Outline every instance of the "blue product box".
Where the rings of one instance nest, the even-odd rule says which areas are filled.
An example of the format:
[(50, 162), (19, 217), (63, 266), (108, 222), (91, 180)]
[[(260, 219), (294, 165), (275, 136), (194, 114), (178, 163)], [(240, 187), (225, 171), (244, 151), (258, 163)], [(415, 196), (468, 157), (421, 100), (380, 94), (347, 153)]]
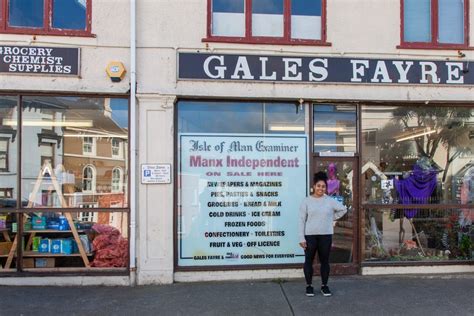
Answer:
[(72, 254), (73, 248), (73, 244), (71, 239), (62, 239), (61, 242), (61, 253), (69, 255), (70, 254)]
[(78, 246), (76, 241), (72, 239), (71, 242), (72, 240), (72, 253), (78, 253), (79, 251)]
[(55, 239), (51, 241), (51, 253), (56, 254), (60, 254), (61, 252), (61, 239)]
[(42, 253), (47, 253), (51, 251), (51, 240), (47, 238), (43, 238), (45, 239), (41, 239), (39, 246), (39, 247), (38, 251)]
[(32, 229), (35, 230), (42, 230), (46, 229), (46, 218), (43, 216), (37, 217), (39, 216), (33, 216), (32, 221)]

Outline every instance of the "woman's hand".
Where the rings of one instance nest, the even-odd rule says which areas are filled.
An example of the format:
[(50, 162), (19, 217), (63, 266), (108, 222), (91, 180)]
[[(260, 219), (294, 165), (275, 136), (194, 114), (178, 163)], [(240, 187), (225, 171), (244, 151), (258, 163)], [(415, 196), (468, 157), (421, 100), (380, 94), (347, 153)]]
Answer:
[(300, 242), (299, 245), (304, 249), (306, 249), (307, 245), (306, 241), (302, 242)]

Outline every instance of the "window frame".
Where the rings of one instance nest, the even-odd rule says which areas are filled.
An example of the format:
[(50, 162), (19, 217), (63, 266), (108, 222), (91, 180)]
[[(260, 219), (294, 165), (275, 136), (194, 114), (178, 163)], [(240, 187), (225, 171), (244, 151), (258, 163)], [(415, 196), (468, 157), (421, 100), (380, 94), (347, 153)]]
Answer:
[(10, 0), (0, 0), (0, 33), (13, 34), (38, 35), (66, 36), (89, 37), (96, 37), (91, 31), (92, 17), (92, 0), (86, 0), (86, 26), (85, 30), (77, 30), (53, 28), (52, 24), (53, 10), (53, 0), (44, 0), (44, 6), (43, 25), (41, 28), (27, 27), (16, 27), (8, 25), (9, 18), (8, 5)]
[(331, 46), (332, 44), (327, 41), (327, 0), (321, 0), (321, 40), (299, 39), (291, 39), (291, 0), (284, 0), (283, 27), (283, 37), (265, 37), (253, 36), (251, 35), (252, 27), (252, 1), (259, 1), (257, 0), (245, 0), (245, 37), (221, 36), (212, 35), (212, 0), (207, 0), (207, 33), (206, 38), (202, 38), (202, 42), (221, 42), (232, 43), (255, 44), (267, 44), (290, 45), (301, 45), (324, 46)]
[(431, 26), (431, 42), (407, 42), (404, 40), (405, 26), (404, 12), (405, 4), (405, 0), (400, 0), (400, 45), (397, 46), (397, 48), (404, 49), (464, 49), (471, 48), (469, 45), (469, 30), (470, 26), (469, 15), (469, 0), (464, 0), (464, 43), (460, 44), (446, 43), (439, 43), (438, 40), (439, 29), (438, 6), (438, 0), (430, 0), (431, 14), (431, 20), (430, 18)]

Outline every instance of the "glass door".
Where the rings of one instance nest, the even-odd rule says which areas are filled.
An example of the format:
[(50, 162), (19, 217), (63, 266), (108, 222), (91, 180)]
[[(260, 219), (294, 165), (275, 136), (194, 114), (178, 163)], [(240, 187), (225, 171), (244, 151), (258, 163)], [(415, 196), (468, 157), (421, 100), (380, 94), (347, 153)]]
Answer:
[[(333, 241), (330, 258), (331, 268), (331, 274), (356, 274), (358, 271), (358, 258), (357, 235), (358, 231), (357, 194), (355, 186), (358, 182), (356, 169), (357, 157), (315, 157), (313, 161), (313, 172), (325, 171), (328, 176), (328, 195), (342, 203), (347, 207), (348, 211), (346, 215), (334, 223), (334, 230)], [(319, 271), (318, 267), (315, 271)]]

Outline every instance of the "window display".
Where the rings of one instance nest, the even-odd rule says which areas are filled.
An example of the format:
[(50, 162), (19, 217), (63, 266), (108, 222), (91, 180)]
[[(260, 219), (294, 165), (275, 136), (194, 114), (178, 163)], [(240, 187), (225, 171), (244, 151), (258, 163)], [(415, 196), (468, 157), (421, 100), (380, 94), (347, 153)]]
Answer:
[(472, 219), (473, 211), (456, 209), (422, 209), (412, 210), (395, 209), (370, 209), (365, 211), (363, 248), (365, 261), (421, 261), (472, 260), (474, 256), (474, 229), (472, 225)]
[[(464, 167), (474, 162), (474, 140), (472, 136), (474, 125), (474, 110), (469, 107), (399, 106), (394, 107), (382, 106), (362, 106), (362, 183), (364, 189), (362, 193), (363, 202), (371, 204), (460, 204), (462, 199), (454, 197), (459, 186), (453, 184), (453, 180)], [(467, 199), (465, 203), (473, 203)]]
[(472, 205), (472, 183), (474, 158), (472, 132), (474, 125), (474, 110), (470, 107), (416, 106), (362, 106), (362, 140), (362, 200), (364, 204), (365, 222), (363, 226), (365, 237), (365, 261), (407, 261), (472, 260), (474, 236), (472, 222), (474, 215), (474, 209), (461, 205)]
[[(0, 140), (6, 139), (10, 148), (16, 148), (7, 152), (11, 168), (0, 177), (0, 187), (3, 194), (0, 198), (0, 228), (4, 241), (0, 242), (0, 260), (2, 272), (15, 271), (20, 267), (24, 271), (72, 271), (97, 267), (124, 270), (128, 265), (128, 157), (119, 150), (128, 151), (128, 99), (106, 98), (23, 96), (19, 107), (19, 97), (0, 97)], [(17, 126), (21, 126), (22, 147), (20, 153), (16, 150)], [(22, 109), (21, 121), (17, 121), (17, 108)], [(21, 160), (21, 173), (16, 172), (17, 160)], [(2, 212), (12, 209), (19, 211), (15, 215)], [(20, 179), (21, 186), (18, 190), (15, 185)], [(21, 249), (21, 259), (17, 255), (17, 249)], [(118, 147), (119, 155), (114, 149)]]

